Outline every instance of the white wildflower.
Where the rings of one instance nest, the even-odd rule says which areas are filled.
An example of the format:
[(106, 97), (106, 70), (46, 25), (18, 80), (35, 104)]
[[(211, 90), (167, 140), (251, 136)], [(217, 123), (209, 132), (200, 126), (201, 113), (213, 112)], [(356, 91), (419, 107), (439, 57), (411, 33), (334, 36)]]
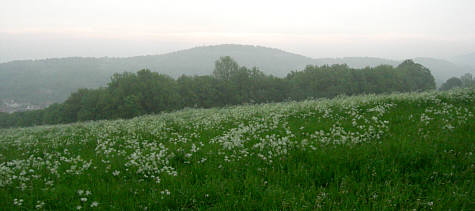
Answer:
[(96, 201), (95, 201), (91, 203), (90, 207), (97, 207), (99, 203)]
[(15, 197), (14, 201), (14, 205), (21, 206), (23, 202), (23, 199), (16, 199)]
[(36, 209), (41, 209), (45, 204), (45, 203), (41, 201), (37, 201), (37, 204), (35, 206)]

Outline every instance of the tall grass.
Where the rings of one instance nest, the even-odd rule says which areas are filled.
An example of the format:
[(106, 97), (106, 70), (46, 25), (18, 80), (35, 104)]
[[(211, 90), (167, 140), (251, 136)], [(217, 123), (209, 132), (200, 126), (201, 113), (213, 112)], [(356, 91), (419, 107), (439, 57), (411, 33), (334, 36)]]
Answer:
[(92, 122), (63, 125), (0, 130), (0, 208), (12, 210), (49, 209), (66, 210), (81, 209), (122, 210), (210, 209), (215, 210), (268, 210), (365, 209), (467, 210), (474, 209), (475, 149), (475, 89), (460, 89), (455, 91), (347, 97), (325, 100), (241, 106), (219, 109), (188, 109), (177, 112), (125, 120)]

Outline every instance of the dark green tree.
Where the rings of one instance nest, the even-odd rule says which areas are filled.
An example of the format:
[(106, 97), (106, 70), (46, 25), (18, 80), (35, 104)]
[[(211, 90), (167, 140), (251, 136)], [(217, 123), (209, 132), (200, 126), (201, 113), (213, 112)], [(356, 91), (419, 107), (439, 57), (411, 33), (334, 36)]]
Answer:
[(456, 87), (460, 87), (464, 84), (463, 83), (459, 78), (455, 77), (452, 77), (450, 78), (443, 84), (442, 85), (440, 88), (440, 90), (448, 90), (452, 89)]

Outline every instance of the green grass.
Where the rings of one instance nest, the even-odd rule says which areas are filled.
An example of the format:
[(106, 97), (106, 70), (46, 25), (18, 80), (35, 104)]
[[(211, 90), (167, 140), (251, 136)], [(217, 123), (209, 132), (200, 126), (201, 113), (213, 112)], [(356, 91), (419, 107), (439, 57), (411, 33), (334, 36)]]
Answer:
[(475, 91), (470, 89), (456, 91), (348, 97), (325, 100), (242, 106), (219, 109), (188, 109), (178, 112), (136, 118), (129, 120), (105, 121), (15, 129), (0, 130), (0, 208), (12, 210), (43, 209), (71, 210), (79, 208), (89, 210), (164, 210), (168, 209), (229, 210), (380, 210), (384, 209), (395, 210), (475, 210), (474, 194), (475, 164)]

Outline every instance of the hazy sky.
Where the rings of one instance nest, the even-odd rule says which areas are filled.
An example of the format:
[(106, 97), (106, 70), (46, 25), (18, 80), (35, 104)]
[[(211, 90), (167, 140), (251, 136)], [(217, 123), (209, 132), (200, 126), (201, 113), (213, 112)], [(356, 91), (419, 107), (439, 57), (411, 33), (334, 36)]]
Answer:
[(21, 59), (30, 59), (77, 56), (129, 56), (164, 53), (197, 46), (229, 43), (248, 44), (278, 48), (312, 57), (372, 56), (399, 59), (423, 56), (445, 58), (468, 53), (475, 51), (475, 0), (371, 0), (279, 1), (237, 0), (233, 1), (213, 0), (192, 0), (188, 1), (174, 0), (163, 1), (151, 0), (2, 0), (0, 8), (0, 62)]

